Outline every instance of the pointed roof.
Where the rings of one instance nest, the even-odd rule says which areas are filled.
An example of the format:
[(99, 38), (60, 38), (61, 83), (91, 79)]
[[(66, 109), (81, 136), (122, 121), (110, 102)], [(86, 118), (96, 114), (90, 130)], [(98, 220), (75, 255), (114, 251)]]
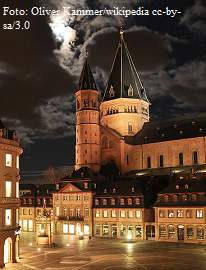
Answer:
[(84, 64), (79, 81), (78, 86), (78, 91), (81, 90), (87, 90), (89, 89), (98, 91), (97, 88), (93, 75), (91, 69), (88, 59), (87, 54), (86, 57), (85, 62)]
[(125, 98), (142, 99), (149, 103), (146, 93), (145, 89), (140, 79), (135, 66), (132, 59), (126, 44), (124, 40), (122, 27), (121, 26), (120, 35), (120, 39), (113, 63), (110, 73), (109, 79), (107, 83), (102, 101), (112, 100), (118, 98)]

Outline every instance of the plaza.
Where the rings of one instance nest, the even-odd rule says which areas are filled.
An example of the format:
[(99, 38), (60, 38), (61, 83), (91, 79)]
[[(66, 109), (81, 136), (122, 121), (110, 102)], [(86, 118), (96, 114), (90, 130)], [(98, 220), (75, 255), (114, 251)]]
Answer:
[(35, 245), (35, 233), (29, 232), (21, 232), (20, 237), (20, 258), (17, 263), (5, 265), (4, 269), (13, 270), (17, 269), (21, 270), (34, 269), (38, 270), (43, 269), (47, 270), (58, 269), (88, 269), (103, 270), (116, 269), (120, 270), (125, 269), (151, 270), (166, 269), (170, 270), (175, 269), (181, 270), (204, 269), (206, 268), (206, 245), (200, 244), (175, 243), (150, 241), (142, 240), (129, 242), (124, 239), (118, 239), (94, 237), (90, 240), (89, 237), (84, 237), (84, 239), (80, 241), (79, 236), (63, 235), (53, 235), (52, 241), (56, 245), (48, 246)]

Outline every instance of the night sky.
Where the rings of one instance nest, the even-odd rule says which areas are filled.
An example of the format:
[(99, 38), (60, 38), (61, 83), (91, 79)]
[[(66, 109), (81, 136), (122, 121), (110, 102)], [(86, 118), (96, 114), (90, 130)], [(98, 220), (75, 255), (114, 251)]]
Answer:
[[(42, 172), (50, 165), (57, 169), (63, 167), (73, 168), (74, 162), (75, 128), (75, 93), (87, 50), (89, 59), (99, 91), (104, 91), (119, 39), (120, 21), (122, 22), (124, 31), (124, 38), (151, 103), (150, 110), (151, 121), (157, 119), (175, 117), (182, 115), (204, 112), (206, 111), (206, 53), (205, 49), (206, 39), (206, 23), (205, 19), (206, 7), (203, 0), (193, 0), (182, 1), (176, 0), (158, 1), (146, 0), (142, 1), (102, 0), (97, 1), (87, 0), (74, 1), (66, 0), (17, 0), (2, 0), (1, 4), (0, 61), (0, 118), (8, 128), (16, 130), (21, 139), (21, 145), (24, 151), (20, 159), (20, 164), (22, 180), (32, 181), (40, 177)], [(143, 11), (149, 10), (149, 15), (131, 15), (127, 17), (123, 15), (86, 16), (76, 15), (63, 15), (63, 7), (70, 7), (70, 11), (75, 9), (86, 10), (118, 10), (138, 10), (140, 6)], [(31, 15), (32, 7), (60, 10), (59, 15)], [(27, 10), (28, 15), (2, 15), (4, 11), (3, 7), (9, 7), (9, 9)], [(158, 10), (165, 12), (169, 10), (177, 10), (175, 16), (171, 14), (153, 15)], [(2, 29), (5, 25), (9, 28), (11, 24), (15, 29)], [(19, 24), (24, 27), (29, 29), (17, 29)], [(32, 11), (40, 10), (36, 8)]]

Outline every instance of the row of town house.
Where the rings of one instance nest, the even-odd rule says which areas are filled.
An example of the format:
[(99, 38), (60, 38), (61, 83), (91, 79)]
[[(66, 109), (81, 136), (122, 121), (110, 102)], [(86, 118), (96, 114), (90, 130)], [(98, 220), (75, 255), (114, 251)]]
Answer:
[[(199, 180), (192, 173), (184, 175), (166, 176), (156, 175), (141, 177), (120, 177), (109, 179), (94, 172), (90, 169), (86, 167), (82, 167), (60, 181), (55, 185), (42, 185), (21, 196), (20, 215), (20, 225), (23, 231), (36, 231), (36, 219), (42, 212), (43, 201), (45, 198), (47, 208), (50, 212), (52, 219), (52, 233), (59, 234), (80, 235), (102, 237), (132, 238), (137, 240), (144, 239), (160, 241), (177, 241), (206, 243), (206, 199), (205, 194), (206, 190), (206, 186), (203, 180)], [(204, 178), (203, 174), (200, 178)]]

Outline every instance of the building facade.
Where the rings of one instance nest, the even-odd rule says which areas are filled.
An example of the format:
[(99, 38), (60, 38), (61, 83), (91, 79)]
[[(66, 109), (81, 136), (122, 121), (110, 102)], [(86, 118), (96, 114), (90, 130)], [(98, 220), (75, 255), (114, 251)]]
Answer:
[(16, 262), (19, 256), (19, 206), (20, 202), (19, 197), (19, 182), (20, 178), (19, 171), (19, 157), (23, 150), (19, 146), (20, 139), (16, 135), (15, 130), (10, 130), (4, 126), (4, 125), (0, 120), (0, 181), (1, 185), (0, 194), (0, 267), (4, 267), (5, 263), (12, 262)]
[(140, 79), (123, 36), (123, 30), (121, 29), (120, 34), (120, 38), (117, 50), (99, 109), (97, 108), (98, 100), (98, 91), (87, 57), (80, 78), (76, 95), (76, 161), (75, 169), (79, 169), (83, 166), (87, 166), (97, 172), (102, 166), (112, 162), (116, 164), (121, 174), (134, 170), (140, 170), (149, 169), (199, 165), (206, 163), (206, 122), (205, 120), (206, 114), (193, 115), (158, 121), (149, 122), (149, 109), (150, 103), (147, 97), (145, 89)]

